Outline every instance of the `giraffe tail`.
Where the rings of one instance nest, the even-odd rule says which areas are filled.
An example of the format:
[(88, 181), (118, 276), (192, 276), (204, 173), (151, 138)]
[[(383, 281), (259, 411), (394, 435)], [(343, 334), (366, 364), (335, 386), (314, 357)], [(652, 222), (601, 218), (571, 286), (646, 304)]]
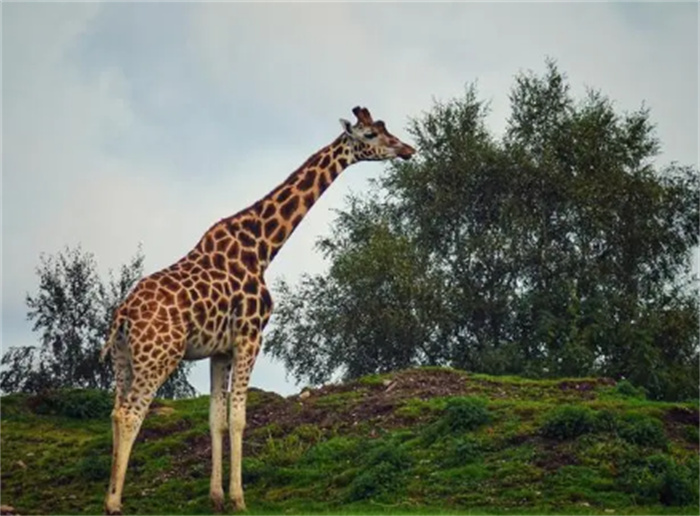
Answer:
[(121, 336), (122, 328), (127, 319), (119, 312), (117, 312), (111, 325), (108, 337), (100, 353), (99, 362), (103, 363), (107, 355)]

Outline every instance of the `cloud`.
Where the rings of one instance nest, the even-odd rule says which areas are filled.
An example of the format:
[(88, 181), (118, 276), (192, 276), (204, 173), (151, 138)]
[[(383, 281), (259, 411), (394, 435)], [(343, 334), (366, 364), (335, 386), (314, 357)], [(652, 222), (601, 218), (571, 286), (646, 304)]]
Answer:
[(359, 103), (365, 105), (387, 122), (388, 126), (400, 136), (407, 116), (411, 111), (411, 98), (429, 100), (431, 89), (420, 87), (431, 83), (438, 88), (451, 81), (453, 74), (433, 67), (426, 60), (415, 62), (412, 52), (393, 51), (383, 44), (383, 39), (376, 29), (359, 17), (353, 4), (330, 3), (326, 4), (208, 4), (196, 12), (192, 25), (191, 40), (194, 48), (201, 56), (199, 67), (213, 85), (235, 102), (245, 99), (255, 104), (262, 116), (270, 115), (286, 124), (297, 123), (301, 125), (318, 124), (341, 116), (348, 117), (350, 109)]
[[(351, 118), (351, 107), (363, 103), (399, 137), (406, 137), (406, 120), (430, 109), (434, 98), (446, 100), (463, 94), (465, 84), (477, 80), (481, 96), (491, 102), (490, 128), (498, 133), (505, 127), (514, 75), (523, 70), (543, 71), (545, 55), (556, 58), (579, 96), (586, 85), (603, 90), (622, 109), (635, 110), (644, 102), (651, 108), (665, 152), (661, 160), (697, 164), (697, 4), (448, 3), (444, 4), (331, 3), (247, 4), (236, 3), (172, 4), (8, 4), (3, 11), (3, 345), (27, 344), (35, 340), (23, 318), (23, 294), (36, 288), (34, 270), (40, 252), (54, 253), (69, 243), (94, 252), (102, 271), (125, 263), (143, 241), (147, 273), (168, 265), (188, 251), (212, 223), (235, 212), (267, 193), (310, 155), (339, 134), (338, 117)], [(369, 177), (380, 175), (382, 164), (362, 164), (347, 170), (311, 211), (269, 269), (268, 284), (283, 276), (294, 281), (302, 272), (321, 272), (326, 264), (312, 248), (317, 236), (327, 233), (334, 213), (349, 191), (362, 192)], [(291, 392), (280, 365), (261, 357), (253, 375), (253, 385)], [(208, 366), (198, 365), (194, 376), (199, 390), (208, 391)]]
[(8, 7), (5, 16), (13, 21), (4, 25), (8, 30), (4, 52), (4, 121), (3, 188), (6, 194), (3, 200), (3, 231), (6, 265), (13, 273), (4, 275), (3, 297), (26, 290), (31, 276), (21, 264), (34, 261), (39, 251), (49, 251), (75, 239), (77, 235), (56, 222), (79, 210), (88, 199), (75, 197), (75, 190), (85, 179), (97, 177), (106, 172), (101, 166), (101, 157), (97, 149), (101, 134), (115, 127), (128, 128), (133, 116), (116, 91), (124, 85), (115, 71), (106, 70), (91, 84), (78, 80), (59, 50), (68, 48), (94, 13), (92, 8), (68, 10), (54, 9), (42, 11), (52, 22), (43, 27), (38, 26), (32, 6), (21, 7), (15, 4)]
[[(136, 113), (130, 100), (129, 82), (118, 66), (102, 67), (85, 74), (71, 57), (87, 28), (99, 13), (89, 5), (84, 9), (39, 8), (11, 6), (5, 14), (10, 20), (4, 56), (5, 88), (3, 179), (3, 238), (3, 322), (4, 346), (34, 343), (23, 305), (25, 292), (34, 292), (37, 284), (34, 271), (40, 252), (55, 253), (67, 245), (83, 244), (84, 249), (95, 253), (101, 270), (117, 267), (133, 254), (139, 241), (143, 241), (147, 257), (146, 268), (153, 270), (167, 265), (188, 251), (212, 222), (239, 208), (236, 197), (241, 195), (240, 184), (220, 180), (199, 189), (200, 197), (192, 200), (189, 181), (178, 179), (178, 168), (168, 168), (168, 156), (145, 156), (139, 152), (129, 155), (115, 154), (113, 142), (122, 135), (146, 135), (152, 130)], [(195, 372), (197, 388), (206, 392), (208, 385), (206, 365), (200, 365)], [(227, 178), (223, 171), (216, 170), (217, 177)], [(280, 391), (290, 388), (273, 383)], [(249, 174), (256, 181), (258, 174)]]
[(365, 103), (394, 127), (403, 125), (405, 117), (429, 109), (433, 98), (446, 99), (462, 94), (464, 84), (477, 80), (482, 96), (491, 101), (492, 113), (488, 120), (494, 131), (503, 132), (509, 111), (508, 95), (516, 73), (530, 69), (542, 71), (545, 55), (557, 59), (562, 70), (568, 73), (576, 95), (584, 95), (584, 85), (600, 89), (611, 97), (621, 109), (634, 110), (646, 102), (658, 124), (667, 155), (688, 162), (697, 162), (697, 27), (697, 5), (620, 4), (548, 3), (373, 4), (359, 3), (329, 4), (265, 4), (207, 4), (193, 13), (191, 35), (192, 52), (201, 56), (196, 63), (215, 88), (234, 102), (244, 99), (266, 117), (272, 114), (284, 124), (316, 122), (346, 111), (352, 103)]

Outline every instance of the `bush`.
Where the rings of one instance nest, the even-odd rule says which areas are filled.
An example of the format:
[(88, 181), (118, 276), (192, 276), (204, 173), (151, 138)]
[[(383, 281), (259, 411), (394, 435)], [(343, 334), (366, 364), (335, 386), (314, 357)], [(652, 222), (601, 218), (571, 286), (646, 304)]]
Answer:
[(280, 438), (268, 438), (259, 454), (259, 458), (269, 465), (282, 466), (289, 466), (297, 463), (310, 446), (306, 443), (295, 433)]
[(404, 449), (392, 442), (382, 442), (369, 450), (363, 463), (363, 470), (348, 486), (347, 501), (356, 501), (375, 497), (385, 493), (395, 492), (402, 486), (406, 471), (412, 466), (412, 459)]
[(453, 397), (448, 400), (442, 415), (437, 421), (427, 427), (424, 433), (423, 437), (426, 442), (430, 443), (441, 437), (450, 436), (460, 436), (466, 432), (474, 430), (483, 425), (491, 422), (491, 415), (487, 408), (487, 403), (484, 399), (473, 397)]
[(98, 481), (108, 479), (110, 475), (111, 462), (109, 456), (90, 455), (80, 460), (77, 466), (78, 475), (81, 479), (89, 481)]
[(622, 380), (615, 385), (614, 390), (616, 393), (624, 397), (640, 399), (646, 399), (646, 390), (642, 387), (635, 387), (632, 383), (627, 380)]
[(541, 429), (541, 432), (543, 436), (560, 440), (572, 439), (585, 434), (594, 432), (596, 428), (596, 420), (595, 413), (590, 408), (573, 405), (564, 405), (549, 412)]
[(595, 412), (594, 417), (594, 422), (595, 430), (599, 432), (605, 432), (616, 433), (620, 426), (620, 419), (617, 414), (610, 410), (605, 409)]
[(242, 472), (242, 479), (244, 484), (253, 484), (264, 479), (269, 479), (275, 468), (267, 464), (263, 461), (254, 457), (243, 457)]
[(686, 440), (691, 443), (696, 444), (700, 441), (700, 432), (698, 427), (693, 425), (685, 425), (684, 428), (683, 433)]
[(111, 414), (113, 403), (112, 395), (106, 391), (87, 389), (70, 389), (66, 390), (49, 391), (30, 397), (27, 401), (28, 407), (37, 414), (62, 416), (79, 419), (106, 418)]
[(447, 468), (460, 467), (475, 462), (481, 457), (482, 451), (480, 442), (472, 437), (468, 435), (452, 441), (442, 462), (442, 466)]
[(658, 454), (649, 457), (643, 462), (632, 467), (628, 471), (620, 480), (622, 487), (636, 498), (637, 503), (661, 503), (668, 506), (681, 506), (697, 504), (698, 500), (698, 482), (697, 471), (693, 471), (691, 467), (676, 463), (669, 457)]
[(480, 398), (468, 397), (457, 397), (449, 400), (445, 409), (442, 419), (444, 425), (452, 434), (456, 434), (476, 429), (482, 425), (489, 423), (491, 419), (490, 414), (486, 406), (486, 401)]
[(620, 436), (628, 442), (642, 446), (646, 446), (666, 449), (668, 445), (668, 440), (665, 434), (662, 423), (658, 420), (648, 416), (640, 415), (628, 415), (622, 421), (620, 425), (619, 432)]
[(336, 437), (326, 441), (320, 442), (308, 450), (303, 459), (305, 463), (329, 465), (341, 464), (357, 457), (358, 450), (361, 449), (361, 441), (346, 437)]

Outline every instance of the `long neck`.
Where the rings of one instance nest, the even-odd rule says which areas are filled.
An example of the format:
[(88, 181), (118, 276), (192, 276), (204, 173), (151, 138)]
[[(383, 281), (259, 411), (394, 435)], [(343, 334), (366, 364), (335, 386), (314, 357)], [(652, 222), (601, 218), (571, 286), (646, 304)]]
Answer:
[(345, 135), (341, 136), (308, 158), (305, 163), (290, 175), (286, 180), (253, 206), (261, 221), (261, 236), (267, 244), (266, 256), (259, 256), (259, 260), (267, 264), (271, 261), (318, 199), (343, 170), (355, 162), (351, 143)]

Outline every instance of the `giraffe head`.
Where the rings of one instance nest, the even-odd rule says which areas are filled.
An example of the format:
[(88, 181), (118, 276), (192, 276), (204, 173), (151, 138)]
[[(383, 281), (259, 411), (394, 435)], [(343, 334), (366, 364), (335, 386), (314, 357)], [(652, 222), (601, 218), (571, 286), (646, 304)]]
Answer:
[(415, 149), (404, 143), (388, 132), (382, 120), (373, 121), (372, 117), (367, 108), (357, 106), (352, 110), (358, 120), (354, 126), (348, 120), (340, 119), (345, 134), (350, 139), (355, 159), (359, 161), (377, 161), (386, 160), (398, 157), (407, 160), (415, 153)]

